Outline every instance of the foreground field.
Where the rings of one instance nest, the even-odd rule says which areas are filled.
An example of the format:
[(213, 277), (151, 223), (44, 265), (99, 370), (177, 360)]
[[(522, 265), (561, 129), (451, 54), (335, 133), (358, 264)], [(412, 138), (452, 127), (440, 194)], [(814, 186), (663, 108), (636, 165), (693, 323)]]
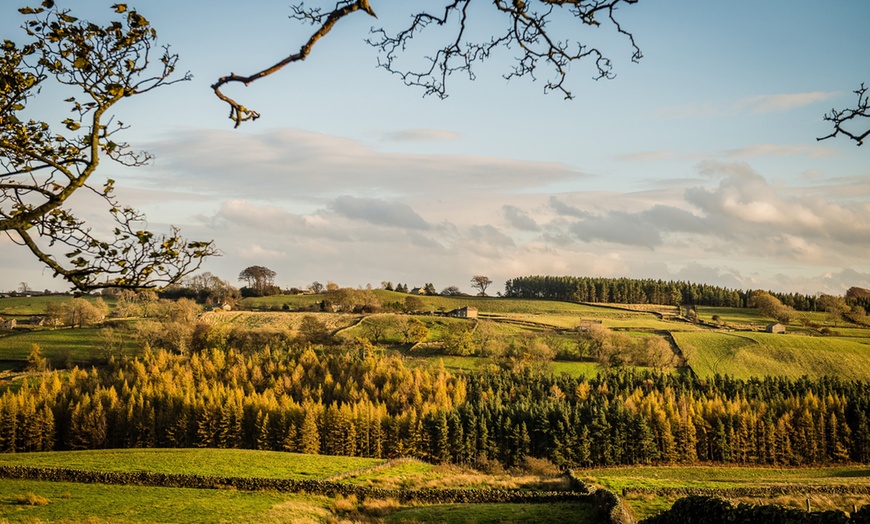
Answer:
[[(670, 467), (638, 467), (600, 468), (576, 472), (577, 476), (590, 483), (603, 486), (621, 496), (624, 489), (641, 488), (764, 488), (774, 486), (870, 486), (870, 468), (862, 466), (819, 468), (782, 468), (719, 466), (699, 466), (683, 467), (674, 466)], [(837, 497), (817, 495), (799, 495), (794, 497), (761, 498), (751, 499), (754, 504), (779, 504), (805, 508), (807, 497), (811, 500), (812, 507), (819, 510), (836, 509), (851, 511), (853, 504), (859, 506), (870, 503), (870, 496), (851, 496)], [(679, 497), (675, 495), (660, 496), (628, 492), (624, 499), (638, 518), (644, 518), (669, 508)], [(733, 499), (739, 502), (749, 500)]]
[[(31, 523), (48, 522), (179, 523), (204, 524), (217, 522), (250, 523), (276, 523), (283, 522), (306, 523), (325, 522), (330, 513), (330, 499), (325, 497), (259, 492), (243, 492), (228, 490), (207, 490), (49, 482), (0, 479), (0, 522), (20, 522)], [(29, 505), (17, 503), (18, 497), (30, 493), (45, 499), (45, 505)]]
[[(205, 523), (209, 522), (268, 523), (288, 522), (301, 523), (352, 521), (421, 522), (533, 523), (570, 521), (582, 524), (602, 523), (594, 514), (590, 504), (583, 502), (561, 502), (546, 504), (413, 504), (402, 506), (395, 500), (358, 500), (354, 497), (332, 497), (268, 491), (249, 492), (232, 489), (198, 489), (0, 479), (0, 522), (70, 522)], [(56, 467), (99, 472), (141, 472), (312, 480), (340, 480), (351, 485), (380, 487), (386, 489), (566, 489), (564, 477), (557, 475), (489, 475), (453, 466), (436, 466), (413, 460), (400, 460), (390, 464), (382, 460), (240, 450), (197, 449), (181, 450), (138, 449), (0, 455), (0, 466)]]
[(348, 472), (380, 465), (386, 460), (355, 457), (308, 455), (292, 453), (230, 449), (204, 449), (123, 449), (33, 453), (0, 455), (0, 465), (12, 465), (65, 468), (89, 471), (122, 472), (150, 472), (180, 474), (267, 478), (321, 479)]

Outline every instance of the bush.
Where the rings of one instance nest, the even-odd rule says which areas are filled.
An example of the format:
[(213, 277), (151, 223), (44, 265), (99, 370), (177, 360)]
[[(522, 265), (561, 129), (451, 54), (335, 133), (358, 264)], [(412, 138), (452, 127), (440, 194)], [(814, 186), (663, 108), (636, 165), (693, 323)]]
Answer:
[(526, 455), (522, 459), (519, 469), (531, 475), (544, 476), (555, 476), (561, 473), (560, 469), (549, 460), (545, 458), (538, 458)]
[(333, 507), (336, 512), (343, 513), (348, 513), (356, 511), (358, 508), (358, 500), (356, 495), (352, 494), (346, 497), (339, 497), (333, 502)]
[(394, 498), (388, 498), (386, 499), (367, 499), (363, 501), (362, 506), (363, 512), (370, 516), (382, 517), (391, 513), (399, 509), (401, 504)]
[(39, 506), (43, 506), (49, 504), (49, 500), (46, 498), (35, 494), (31, 492), (27, 492), (26, 494), (22, 495), (17, 495), (16, 499), (16, 503), (20, 505)]

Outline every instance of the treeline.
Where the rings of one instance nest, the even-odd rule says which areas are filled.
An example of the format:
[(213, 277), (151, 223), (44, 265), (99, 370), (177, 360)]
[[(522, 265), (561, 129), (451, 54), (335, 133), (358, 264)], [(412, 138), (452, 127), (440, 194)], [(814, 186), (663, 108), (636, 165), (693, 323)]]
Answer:
[(515, 466), (527, 456), (545, 458), (562, 467), (626, 464), (722, 463), (788, 465), (870, 462), (870, 386), (860, 382), (772, 379), (744, 381), (722, 378), (706, 381), (682, 375), (614, 371), (592, 379), (502, 370), (495, 367), (476, 373), (452, 374), (441, 366), (409, 367), (401, 356), (341, 351), (336, 348), (307, 347), (263, 336), (255, 351), (217, 345), (184, 356), (157, 350), (137, 359), (112, 361), (106, 368), (45, 374), (40, 381), (0, 396), (0, 452), (119, 447), (228, 447), (376, 457), (414, 456), (430, 461)]
[[(720, 307), (751, 307), (752, 290), (735, 290), (716, 286), (679, 281), (670, 281), (647, 279), (553, 276), (526, 276), (508, 280), (505, 285), (505, 297), (543, 299), (563, 301), (628, 304), (693, 305)], [(798, 293), (779, 293), (769, 292), (785, 305), (800, 311), (815, 311), (817, 307), (817, 297)]]

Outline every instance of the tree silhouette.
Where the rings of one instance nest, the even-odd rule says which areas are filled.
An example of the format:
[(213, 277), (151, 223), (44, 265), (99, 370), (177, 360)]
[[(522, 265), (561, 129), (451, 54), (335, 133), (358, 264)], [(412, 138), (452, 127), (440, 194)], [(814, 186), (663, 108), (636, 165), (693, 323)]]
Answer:
[[(867, 94), (867, 89), (863, 82), (858, 90), (853, 91), (858, 97), (855, 108), (848, 108), (840, 110), (834, 109), (829, 113), (824, 116), (824, 120), (833, 123), (834, 127), (834, 131), (828, 135), (816, 139), (819, 141), (835, 137), (842, 134), (852, 140), (856, 141), (858, 146), (862, 145), (864, 140), (870, 133), (870, 127), (864, 126), (856, 122), (862, 122), (867, 123), (867, 120), (860, 120), (870, 118), (870, 98)], [(847, 130), (847, 125), (852, 128)]]
[[(475, 65), (487, 60), (500, 49), (509, 49), (516, 53), (514, 65), (502, 75), (507, 78), (547, 76), (544, 92), (558, 91), (567, 99), (574, 98), (565, 81), (572, 64), (586, 59), (593, 63), (593, 79), (614, 78), (612, 62), (600, 49), (577, 40), (578, 27), (568, 28), (567, 20), (587, 29), (602, 27), (605, 23), (629, 41), (632, 49), (631, 61), (638, 62), (643, 56), (632, 34), (623, 27), (617, 17), (617, 10), (624, 5), (635, 4), (639, 0), (494, 0), (488, 7), (472, 10), (470, 0), (443, 0), (411, 14), (411, 22), (396, 33), (373, 27), (367, 43), (379, 52), (379, 66), (400, 77), (405, 84), (422, 88), (425, 95), (446, 98), (448, 77), (457, 73), (475, 79)], [(341, 19), (360, 11), (376, 18), (377, 0), (340, 0), (330, 8), (308, 7), (303, 3), (292, 6), (291, 19), (312, 25), (314, 30), (299, 50), (278, 61), (273, 65), (250, 75), (229, 74), (219, 78), (212, 86), (216, 96), (231, 106), (229, 116), (237, 128), (242, 122), (259, 118), (258, 112), (246, 107), (223, 92), (223, 87), (233, 83), (248, 85), (280, 70), (289, 64), (306, 60), (316, 43), (330, 32)], [(416, 43), (425, 40), (422, 33), (433, 33), (432, 28), (440, 28), (444, 35), (432, 49), (423, 49), (419, 55), (423, 57), (419, 65), (406, 65), (403, 56), (417, 54)], [(382, 2), (383, 9), (400, 10), (401, 2)]]
[(489, 277), (481, 275), (476, 275), (471, 278), (471, 284), (472, 288), (480, 290), (480, 296), (486, 296), (486, 290), (493, 282)]

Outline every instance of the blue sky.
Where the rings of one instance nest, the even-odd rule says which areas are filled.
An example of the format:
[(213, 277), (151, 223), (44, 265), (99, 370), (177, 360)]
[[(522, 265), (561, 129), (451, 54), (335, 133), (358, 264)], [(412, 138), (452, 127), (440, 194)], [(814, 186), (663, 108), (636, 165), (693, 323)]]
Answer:
[[(544, 80), (502, 79), (515, 52), (507, 49), (479, 68), (476, 82), (454, 75), (446, 101), (428, 97), (377, 67), (377, 53), (363, 43), (373, 22), (398, 29), (419, 2), (372, 1), (378, 21), (359, 13), (341, 22), (314, 50), (311, 57), (249, 87), (227, 89), (264, 116), (235, 131), (208, 85), (229, 71), (247, 75), (298, 49), (311, 29), (289, 20), (289, 2), (147, 1), (135, 5), (181, 57), (181, 68), (192, 72), (195, 80), (129, 100), (117, 113), (132, 128), (124, 135), (133, 146), (156, 154), (153, 165), (132, 171), (105, 164), (102, 176), (116, 178), (120, 197), (146, 212), (153, 229), (177, 224), (188, 238), (213, 238), (223, 253), (203, 268), (231, 281), (249, 264), (270, 266), (281, 286), (303, 286), (315, 280), (354, 287), (387, 280), (415, 285), (432, 282), (438, 290), (454, 284), (468, 291), (471, 275), (488, 274), (499, 289), (507, 278), (532, 274), (683, 279), (733, 287), (842, 294), (848, 286), (870, 286), (870, 151), (845, 140), (815, 141), (830, 130), (821, 118), (826, 111), (855, 104), (853, 90), (870, 79), (868, 58), (870, 3), (863, 0), (838, 0), (824, 4), (800, 0), (711, 2), (643, 0), (620, 10), (620, 23), (633, 34), (645, 57), (634, 65), (627, 41), (605, 25), (593, 31), (575, 24), (565, 27), (599, 43), (614, 62), (615, 79), (594, 81), (590, 63), (574, 64), (567, 80), (576, 99), (543, 94)], [(66, 287), (5, 239), (0, 240), (0, 290), (13, 289), (24, 280), (37, 289)], [(1, 37), (21, 41), (20, 19), (8, 5), (0, 19)], [(75, 1), (82, 16), (104, 16), (112, 2)], [(57, 123), (67, 115), (47, 98), (38, 107), (39, 115)], [(498, 23), (486, 1), (478, 7), (481, 31)], [(79, 208), (99, 226), (102, 211), (83, 200)], [(424, 52), (415, 48), (407, 56), (418, 59)]]

